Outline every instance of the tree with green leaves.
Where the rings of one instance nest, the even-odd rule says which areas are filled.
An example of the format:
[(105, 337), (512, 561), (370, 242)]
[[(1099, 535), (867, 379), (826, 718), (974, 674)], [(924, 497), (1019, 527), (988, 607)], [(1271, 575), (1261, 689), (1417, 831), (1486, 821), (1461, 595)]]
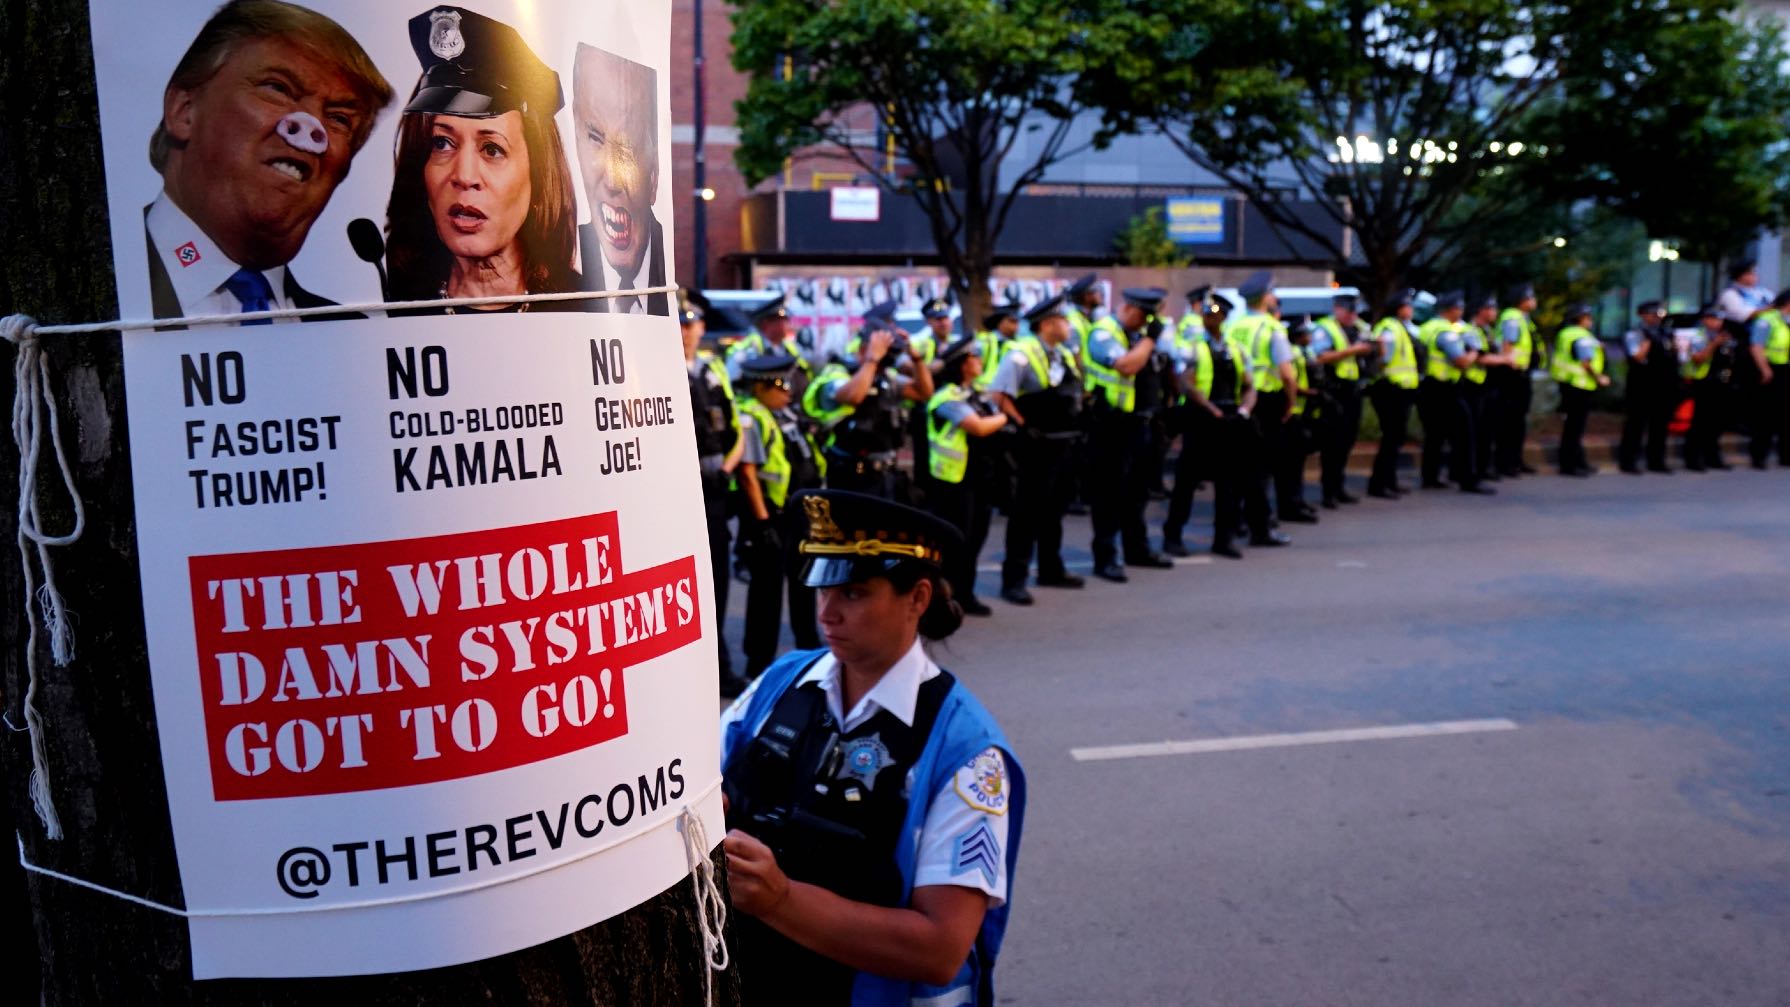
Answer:
[[(1159, 69), (1150, 49), (1163, 31), (1156, 22), (1136, 16), (1127, 0), (734, 0), (733, 64), (751, 76), (747, 93), (736, 109), (741, 141), (734, 157), (753, 184), (780, 171), (787, 157), (808, 147), (846, 156), (889, 193), (915, 201), (929, 222), (938, 255), (967, 319), (986, 313), (997, 242), (1025, 187), (1042, 179), (1053, 164), (1134, 125), (1128, 114), (1133, 86)], [(1103, 127), (1084, 140), (1070, 128), (1078, 109), (1101, 109)], [(899, 175), (887, 173), (879, 135), (890, 138), (905, 167)]]
[(1189, 265), (1192, 260), (1183, 247), (1172, 238), (1161, 207), (1151, 207), (1134, 217), (1119, 231), (1114, 243), (1121, 262), (1129, 266), (1180, 268)]
[[(1728, 248), (1788, 216), (1785, 181), (1790, 175), (1790, 87), (1780, 35), (1743, 19), (1734, 0), (1548, 0), (1519, 6), (1498, 0), (1138, 0), (1133, 15), (1166, 31), (1161, 72), (1147, 80), (1156, 121), (1190, 159), (1241, 190), (1278, 230), (1317, 242), (1377, 301), (1419, 268), (1457, 273), (1553, 241), (1545, 227), (1574, 205), (1609, 208), (1692, 251)], [(1302, 214), (1288, 192), (1309, 193), (1323, 210), (1319, 217)]]

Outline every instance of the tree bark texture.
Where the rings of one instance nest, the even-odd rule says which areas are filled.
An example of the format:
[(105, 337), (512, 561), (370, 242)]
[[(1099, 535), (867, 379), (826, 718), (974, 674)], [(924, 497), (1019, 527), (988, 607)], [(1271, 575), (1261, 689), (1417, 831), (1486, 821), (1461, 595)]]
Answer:
[[(32, 862), (165, 904), (182, 905), (152, 700), (141, 600), (120, 338), (46, 337), (64, 442), (86, 505), (87, 531), (74, 546), (54, 550), (58, 578), (73, 618), (77, 650), (71, 667), (54, 668), (40, 640), (38, 708), (47, 732), (49, 777), (66, 836), (47, 841), (27, 793), (31, 751), (26, 733), (0, 729), (0, 768), (8, 834), (17, 829)], [(10, 849), (1, 852), (10, 1002), (27, 1002), (38, 988), (44, 1004), (361, 1005), (466, 1004), (701, 1004), (706, 970), (691, 885), (684, 880), (635, 909), (585, 930), (520, 952), (424, 972), (324, 979), (192, 981), (186, 923), (180, 918), (18, 869)], [(82, 0), (0, 0), (0, 202), (0, 230), (9, 241), (0, 263), (0, 312), (27, 312), (43, 323), (106, 320), (117, 312), (87, 6)], [(0, 447), (0, 539), (0, 692), (9, 725), (22, 725), (27, 625), (17, 535), (18, 452)], [(45, 528), (60, 534), (73, 519), (47, 444), (39, 475)], [(713, 976), (716, 1003), (738, 1003), (737, 969)], [(6, 354), (3, 395), (12, 399), (12, 353)]]

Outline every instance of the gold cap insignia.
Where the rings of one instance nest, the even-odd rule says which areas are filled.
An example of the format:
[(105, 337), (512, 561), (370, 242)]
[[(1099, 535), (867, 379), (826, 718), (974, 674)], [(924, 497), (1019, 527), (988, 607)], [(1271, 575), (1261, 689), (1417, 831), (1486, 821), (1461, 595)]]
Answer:
[(815, 542), (828, 543), (842, 543), (845, 539), (844, 534), (834, 521), (831, 514), (830, 501), (823, 497), (811, 495), (803, 498), (804, 509), (809, 523), (808, 539)]

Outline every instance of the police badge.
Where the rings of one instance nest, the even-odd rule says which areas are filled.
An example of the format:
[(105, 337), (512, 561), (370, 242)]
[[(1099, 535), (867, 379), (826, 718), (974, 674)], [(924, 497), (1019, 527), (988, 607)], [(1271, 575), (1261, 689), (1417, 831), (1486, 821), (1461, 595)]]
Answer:
[(838, 773), (838, 779), (852, 778), (860, 781), (866, 790), (873, 790), (876, 777), (885, 768), (893, 764), (892, 754), (880, 738), (880, 733), (866, 737), (846, 740), (842, 744), (844, 758)]
[(465, 41), (460, 29), (461, 14), (456, 10), (439, 9), (431, 13), (429, 44), (430, 50), (441, 59), (453, 59), (465, 51)]

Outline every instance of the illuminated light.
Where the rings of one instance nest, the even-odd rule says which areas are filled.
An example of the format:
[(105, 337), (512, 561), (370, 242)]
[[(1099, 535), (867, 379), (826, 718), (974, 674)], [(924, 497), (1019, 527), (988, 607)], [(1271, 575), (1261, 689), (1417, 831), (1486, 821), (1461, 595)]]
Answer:
[(1556, 237), (1553, 241), (1553, 246), (1556, 248), (1564, 248), (1567, 243), (1567, 239), (1563, 237)]
[(1490, 143), (1488, 148), (1491, 153), (1496, 154), (1500, 152), (1503, 146), (1501, 142), (1497, 141), (1494, 141)]
[(1446, 157), (1447, 162), (1452, 163), (1457, 162), (1458, 157), (1457, 153), (1449, 152)]
[(1512, 142), (1508, 147), (1508, 153), (1512, 156), (1519, 156), (1524, 149), (1524, 145), (1520, 142)]
[(1388, 139), (1386, 146), (1387, 153), (1389, 154), (1396, 155), (1398, 147), (1398, 142), (1395, 136)]
[(1665, 250), (1662, 242), (1656, 240), (1649, 243), (1648, 256), (1650, 262), (1657, 262), (1664, 258), (1664, 254)]
[(705, 202), (714, 200), (716, 197), (716, 193), (714, 189), (710, 187), (704, 187), (696, 192), (697, 196)]
[(1458, 148), (1458, 143), (1454, 141), (1449, 141), (1446, 148), (1450, 151), (1456, 151)]

